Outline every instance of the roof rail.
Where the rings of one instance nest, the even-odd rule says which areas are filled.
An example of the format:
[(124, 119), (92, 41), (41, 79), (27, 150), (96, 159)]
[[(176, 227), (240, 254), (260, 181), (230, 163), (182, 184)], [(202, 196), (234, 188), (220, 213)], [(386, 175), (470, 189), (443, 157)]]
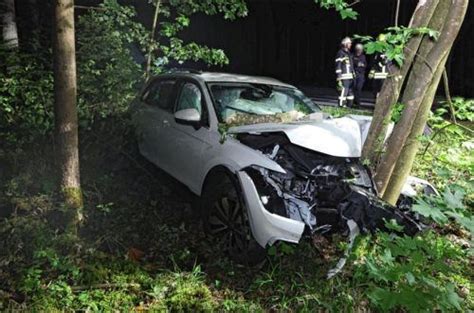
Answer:
[(190, 68), (171, 68), (167, 70), (166, 69), (165, 73), (184, 73), (201, 74), (202, 72), (202, 71)]

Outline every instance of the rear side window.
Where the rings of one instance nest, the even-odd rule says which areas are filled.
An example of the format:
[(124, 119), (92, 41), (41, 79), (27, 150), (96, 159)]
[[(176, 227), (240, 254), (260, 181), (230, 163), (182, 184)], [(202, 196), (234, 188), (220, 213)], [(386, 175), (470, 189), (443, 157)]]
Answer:
[(174, 103), (172, 99), (175, 82), (174, 80), (163, 80), (159, 81), (153, 82), (143, 95), (143, 101), (150, 105), (155, 106), (167, 111), (172, 112)]

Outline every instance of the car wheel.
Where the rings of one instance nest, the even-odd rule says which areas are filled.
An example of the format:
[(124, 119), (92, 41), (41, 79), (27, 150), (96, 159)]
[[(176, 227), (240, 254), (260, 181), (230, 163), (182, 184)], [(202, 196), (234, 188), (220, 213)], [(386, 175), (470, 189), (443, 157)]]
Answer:
[(266, 250), (259, 245), (255, 240), (252, 235), (246, 207), (239, 191), (238, 183), (235, 178), (224, 172), (219, 172), (206, 186), (203, 192), (202, 199), (202, 206), (204, 222), (204, 229), (207, 235), (211, 237), (215, 248), (227, 254), (232, 259), (238, 263), (253, 266), (262, 262), (266, 256)]

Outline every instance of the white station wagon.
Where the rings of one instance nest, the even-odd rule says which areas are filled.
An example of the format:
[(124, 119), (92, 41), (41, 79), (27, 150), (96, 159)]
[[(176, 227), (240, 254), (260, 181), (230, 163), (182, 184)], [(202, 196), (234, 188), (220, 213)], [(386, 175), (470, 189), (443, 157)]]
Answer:
[[(362, 231), (373, 231), (384, 226), (384, 219), (394, 219), (404, 226), (407, 233), (417, 232), (420, 227), (406, 210), (390, 206), (377, 198), (377, 192), (369, 172), (360, 162), (361, 150), (371, 119), (355, 116), (332, 118), (321, 112), (320, 108), (295, 87), (271, 78), (218, 73), (178, 71), (155, 77), (149, 81), (140, 96), (133, 104), (133, 117), (139, 137), (139, 152), (153, 163), (187, 186), (193, 192), (200, 197), (205, 231), (216, 238), (216, 244), (238, 262), (254, 265), (265, 257), (265, 248), (279, 241), (298, 243), (304, 234), (310, 234), (350, 230), (350, 222)], [(425, 188), (432, 188), (427, 182), (411, 177), (403, 191), (409, 196), (414, 194), (414, 185), (422, 184)]]

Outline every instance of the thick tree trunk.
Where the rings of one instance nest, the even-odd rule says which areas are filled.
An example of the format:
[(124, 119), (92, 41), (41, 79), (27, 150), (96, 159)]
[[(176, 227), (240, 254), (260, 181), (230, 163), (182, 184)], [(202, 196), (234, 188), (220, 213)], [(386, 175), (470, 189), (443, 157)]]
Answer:
[(15, 0), (3, 0), (3, 13), (2, 20), (3, 24), (2, 28), (3, 32), (3, 40), (6, 45), (11, 48), (17, 48), (19, 44), (18, 39), (18, 34), (16, 21), (15, 6)]
[[(405, 60), (402, 68), (393, 68), (391, 74), (385, 82), (377, 99), (374, 111), (373, 118), (368, 135), (363, 147), (362, 158), (369, 161), (372, 167), (375, 168), (383, 151), (384, 140), (393, 107), (398, 100), (400, 92), (406, 77), (412, 65), (413, 60), (420, 45), (422, 38), (420, 35), (411, 39), (404, 50)], [(437, 7), (440, 0), (427, 0), (425, 1), (419, 1), (409, 25), (411, 27), (427, 27)]]
[(56, 137), (58, 148), (58, 156), (61, 179), (60, 183), (66, 206), (69, 210), (67, 216), (67, 226), (71, 231), (75, 230), (77, 225), (82, 220), (81, 210), (83, 203), (82, 194), (80, 184), (78, 142), (78, 126), (76, 106), (76, 73), (75, 50), (74, 19), (74, 0), (55, 0), (55, 29), (53, 37), (54, 72), (54, 94), (55, 106), (54, 104)]
[(417, 153), (420, 146), (419, 138), (423, 133), (431, 108), (442, 74), (444, 71), (444, 65), (446, 62), (447, 58), (446, 56), (438, 68), (435, 74), (418, 112), (411, 131), (402, 150), (384, 194), (384, 199), (391, 204), (395, 205), (399, 197), (401, 191), (410, 173)]
[[(377, 168), (375, 179), (378, 190), (383, 194), (383, 198), (392, 200), (400, 194), (394, 195), (396, 188), (391, 188), (390, 194), (385, 192), (396, 165), (400, 158), (408, 137), (412, 131), (418, 113), (423, 103), (429, 100), (429, 89), (435, 81), (440, 66), (444, 67), (447, 57), (461, 26), (463, 20), (467, 9), (468, 0), (454, 0), (450, 2), (446, 1), (441, 1), (428, 27), (436, 30), (440, 30), (441, 35), (436, 42), (427, 38), (424, 39), (417, 54), (418, 54), (408, 79), (406, 88), (403, 94), (402, 102), (405, 106), (400, 120), (395, 127), (393, 132), (388, 141), (386, 150)], [(406, 175), (397, 175), (397, 181), (403, 176), (406, 180)], [(410, 171), (412, 162), (406, 162), (408, 166)], [(417, 121), (420, 123), (426, 123), (426, 119), (423, 121)]]

